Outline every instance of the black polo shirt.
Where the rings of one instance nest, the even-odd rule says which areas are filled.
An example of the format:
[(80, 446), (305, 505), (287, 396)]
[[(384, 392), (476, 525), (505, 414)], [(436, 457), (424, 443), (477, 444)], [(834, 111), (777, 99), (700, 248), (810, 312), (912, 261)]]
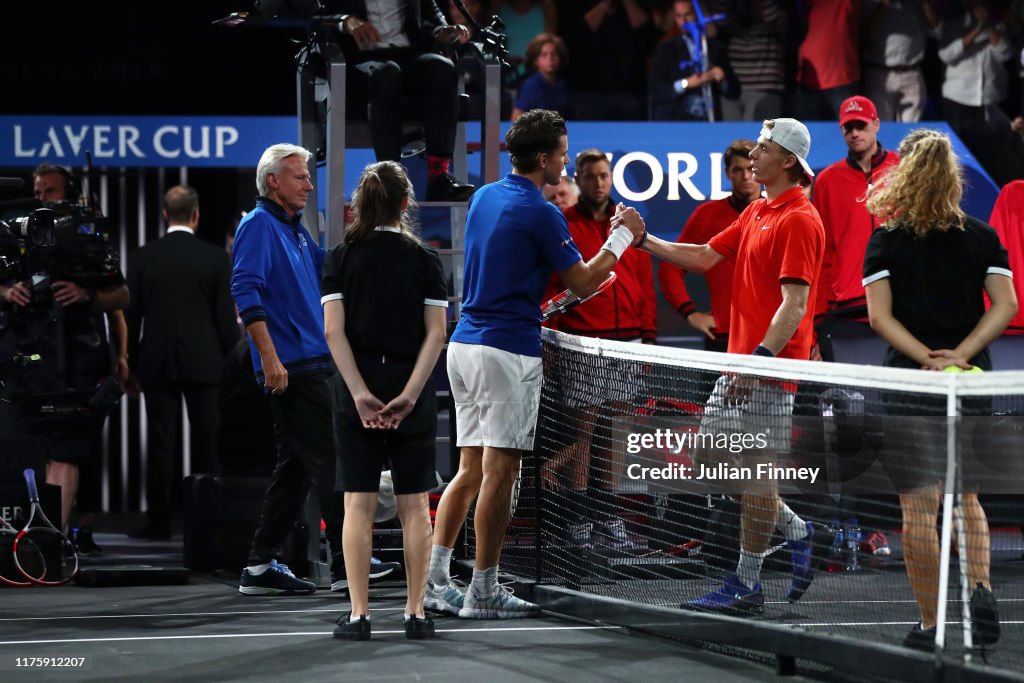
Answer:
[(379, 228), (368, 237), (355, 243), (338, 245), (329, 251), (323, 265), (321, 289), (323, 303), (333, 300), (343, 300), (345, 308), (345, 333), (355, 356), (385, 356), (390, 359), (414, 361), (425, 337), (424, 306), (447, 307), (447, 280), (437, 251), (400, 234), (397, 228)]
[(971, 332), (985, 312), (984, 281), (990, 273), (1012, 277), (1006, 251), (992, 227), (972, 217), (967, 217), (963, 230), (952, 228), (945, 231), (933, 231), (921, 239), (906, 229), (887, 230), (883, 227), (875, 230), (869, 240), (863, 266), (864, 286), (888, 277), (892, 289), (893, 315), (916, 338), (930, 348), (954, 348)]

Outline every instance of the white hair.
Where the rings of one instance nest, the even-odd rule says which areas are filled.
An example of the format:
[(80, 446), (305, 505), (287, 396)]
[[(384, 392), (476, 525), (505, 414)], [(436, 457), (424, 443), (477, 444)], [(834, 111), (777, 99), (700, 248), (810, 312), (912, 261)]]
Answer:
[(268, 196), (267, 176), (272, 173), (276, 174), (280, 173), (282, 160), (292, 156), (299, 156), (307, 163), (313, 153), (300, 146), (287, 143), (281, 143), (270, 146), (266, 149), (259, 160), (257, 168), (256, 186), (260, 196)]

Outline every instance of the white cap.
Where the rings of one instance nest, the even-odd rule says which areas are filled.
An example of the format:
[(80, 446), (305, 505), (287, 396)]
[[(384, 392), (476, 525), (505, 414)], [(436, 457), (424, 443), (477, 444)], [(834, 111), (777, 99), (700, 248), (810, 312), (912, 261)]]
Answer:
[(815, 175), (806, 159), (810, 150), (811, 138), (807, 127), (801, 122), (792, 118), (778, 118), (773, 120), (773, 127), (770, 129), (765, 125), (760, 132), (760, 137), (774, 142), (796, 156), (806, 174), (812, 179)]

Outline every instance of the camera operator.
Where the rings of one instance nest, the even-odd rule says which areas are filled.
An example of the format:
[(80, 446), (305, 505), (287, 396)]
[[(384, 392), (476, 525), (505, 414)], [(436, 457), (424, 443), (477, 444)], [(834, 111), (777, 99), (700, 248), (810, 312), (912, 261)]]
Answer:
[[(114, 374), (122, 384), (127, 377), (127, 328), (122, 310), (129, 303), (129, 291), (119, 270), (109, 278), (109, 284), (93, 289), (88, 282), (77, 282), (72, 279), (55, 279), (51, 285), (53, 301), (63, 308), (63, 344), (65, 356), (63, 387), (80, 395), (91, 396), (103, 379)], [(61, 528), (67, 527), (71, 509), (79, 492), (80, 465), (95, 457), (104, 415), (84, 410), (42, 420), (38, 414), (21, 410), (8, 427), (17, 429), (25, 435), (49, 437), (46, 482), (61, 487)], [(33, 184), (35, 197), (48, 206), (77, 199), (77, 184), (66, 170), (50, 164), (42, 164), (34, 172)], [(27, 282), (0, 284), (0, 298), (14, 309), (26, 310), (33, 302), (33, 292)], [(83, 553), (101, 552), (93, 541), (91, 529), (85, 524), (87, 515), (73, 539)], [(99, 502), (94, 500), (98, 482), (84, 490), (91, 494), (88, 501), (80, 500), (80, 508), (97, 508)], [(116, 357), (110, 350), (102, 313), (107, 315), (112, 335), (116, 337)], [(12, 410), (19, 411), (18, 407), (8, 407), (9, 417)], [(53, 277), (68, 276), (58, 272)]]
[(450, 25), (434, 0), (400, 0), (388, 3), (374, 3), (361, 0), (338, 0), (327, 5), (331, 12), (341, 14), (342, 47), (348, 64), (348, 77), (357, 96), (358, 107), (369, 106), (361, 113), (367, 115), (377, 161), (400, 161), (402, 138), (402, 109), (400, 99), (403, 94), (414, 97), (417, 114), (423, 119), (428, 167), (427, 201), (466, 201), (476, 188), (459, 182), (449, 172), (459, 112), (458, 77), (453, 61), (437, 52), (468, 36), (468, 30), (463, 25)]

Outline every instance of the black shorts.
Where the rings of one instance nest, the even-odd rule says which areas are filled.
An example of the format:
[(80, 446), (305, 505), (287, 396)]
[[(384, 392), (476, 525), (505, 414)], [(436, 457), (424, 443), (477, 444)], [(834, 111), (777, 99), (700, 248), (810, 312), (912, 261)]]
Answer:
[[(428, 380), (412, 411), (395, 430), (371, 430), (362, 426), (352, 398), (344, 382), (339, 379), (336, 383), (334, 421), (341, 490), (348, 492), (378, 492), (381, 469), (391, 469), (395, 493), (399, 495), (425, 492), (435, 487), (437, 415), (436, 399), (432, 380)], [(386, 404), (402, 392), (414, 365), (411, 361), (386, 364), (358, 361), (358, 367), (371, 393)]]
[[(945, 479), (947, 460), (947, 431), (949, 421), (945, 395), (910, 396), (887, 391), (883, 396), (886, 414), (880, 463), (898, 492), (908, 492), (917, 488), (936, 484)], [(976, 448), (975, 424), (961, 420), (957, 446), (963, 465), (961, 474), (964, 490), (976, 490), (982, 473), (972, 459), (969, 463), (963, 456)], [(991, 414), (991, 399), (987, 397), (970, 397), (963, 401), (963, 416), (974, 417)], [(920, 365), (889, 348), (885, 358), (885, 366), (918, 369)], [(991, 363), (987, 349), (971, 359), (971, 364), (991, 371)]]

